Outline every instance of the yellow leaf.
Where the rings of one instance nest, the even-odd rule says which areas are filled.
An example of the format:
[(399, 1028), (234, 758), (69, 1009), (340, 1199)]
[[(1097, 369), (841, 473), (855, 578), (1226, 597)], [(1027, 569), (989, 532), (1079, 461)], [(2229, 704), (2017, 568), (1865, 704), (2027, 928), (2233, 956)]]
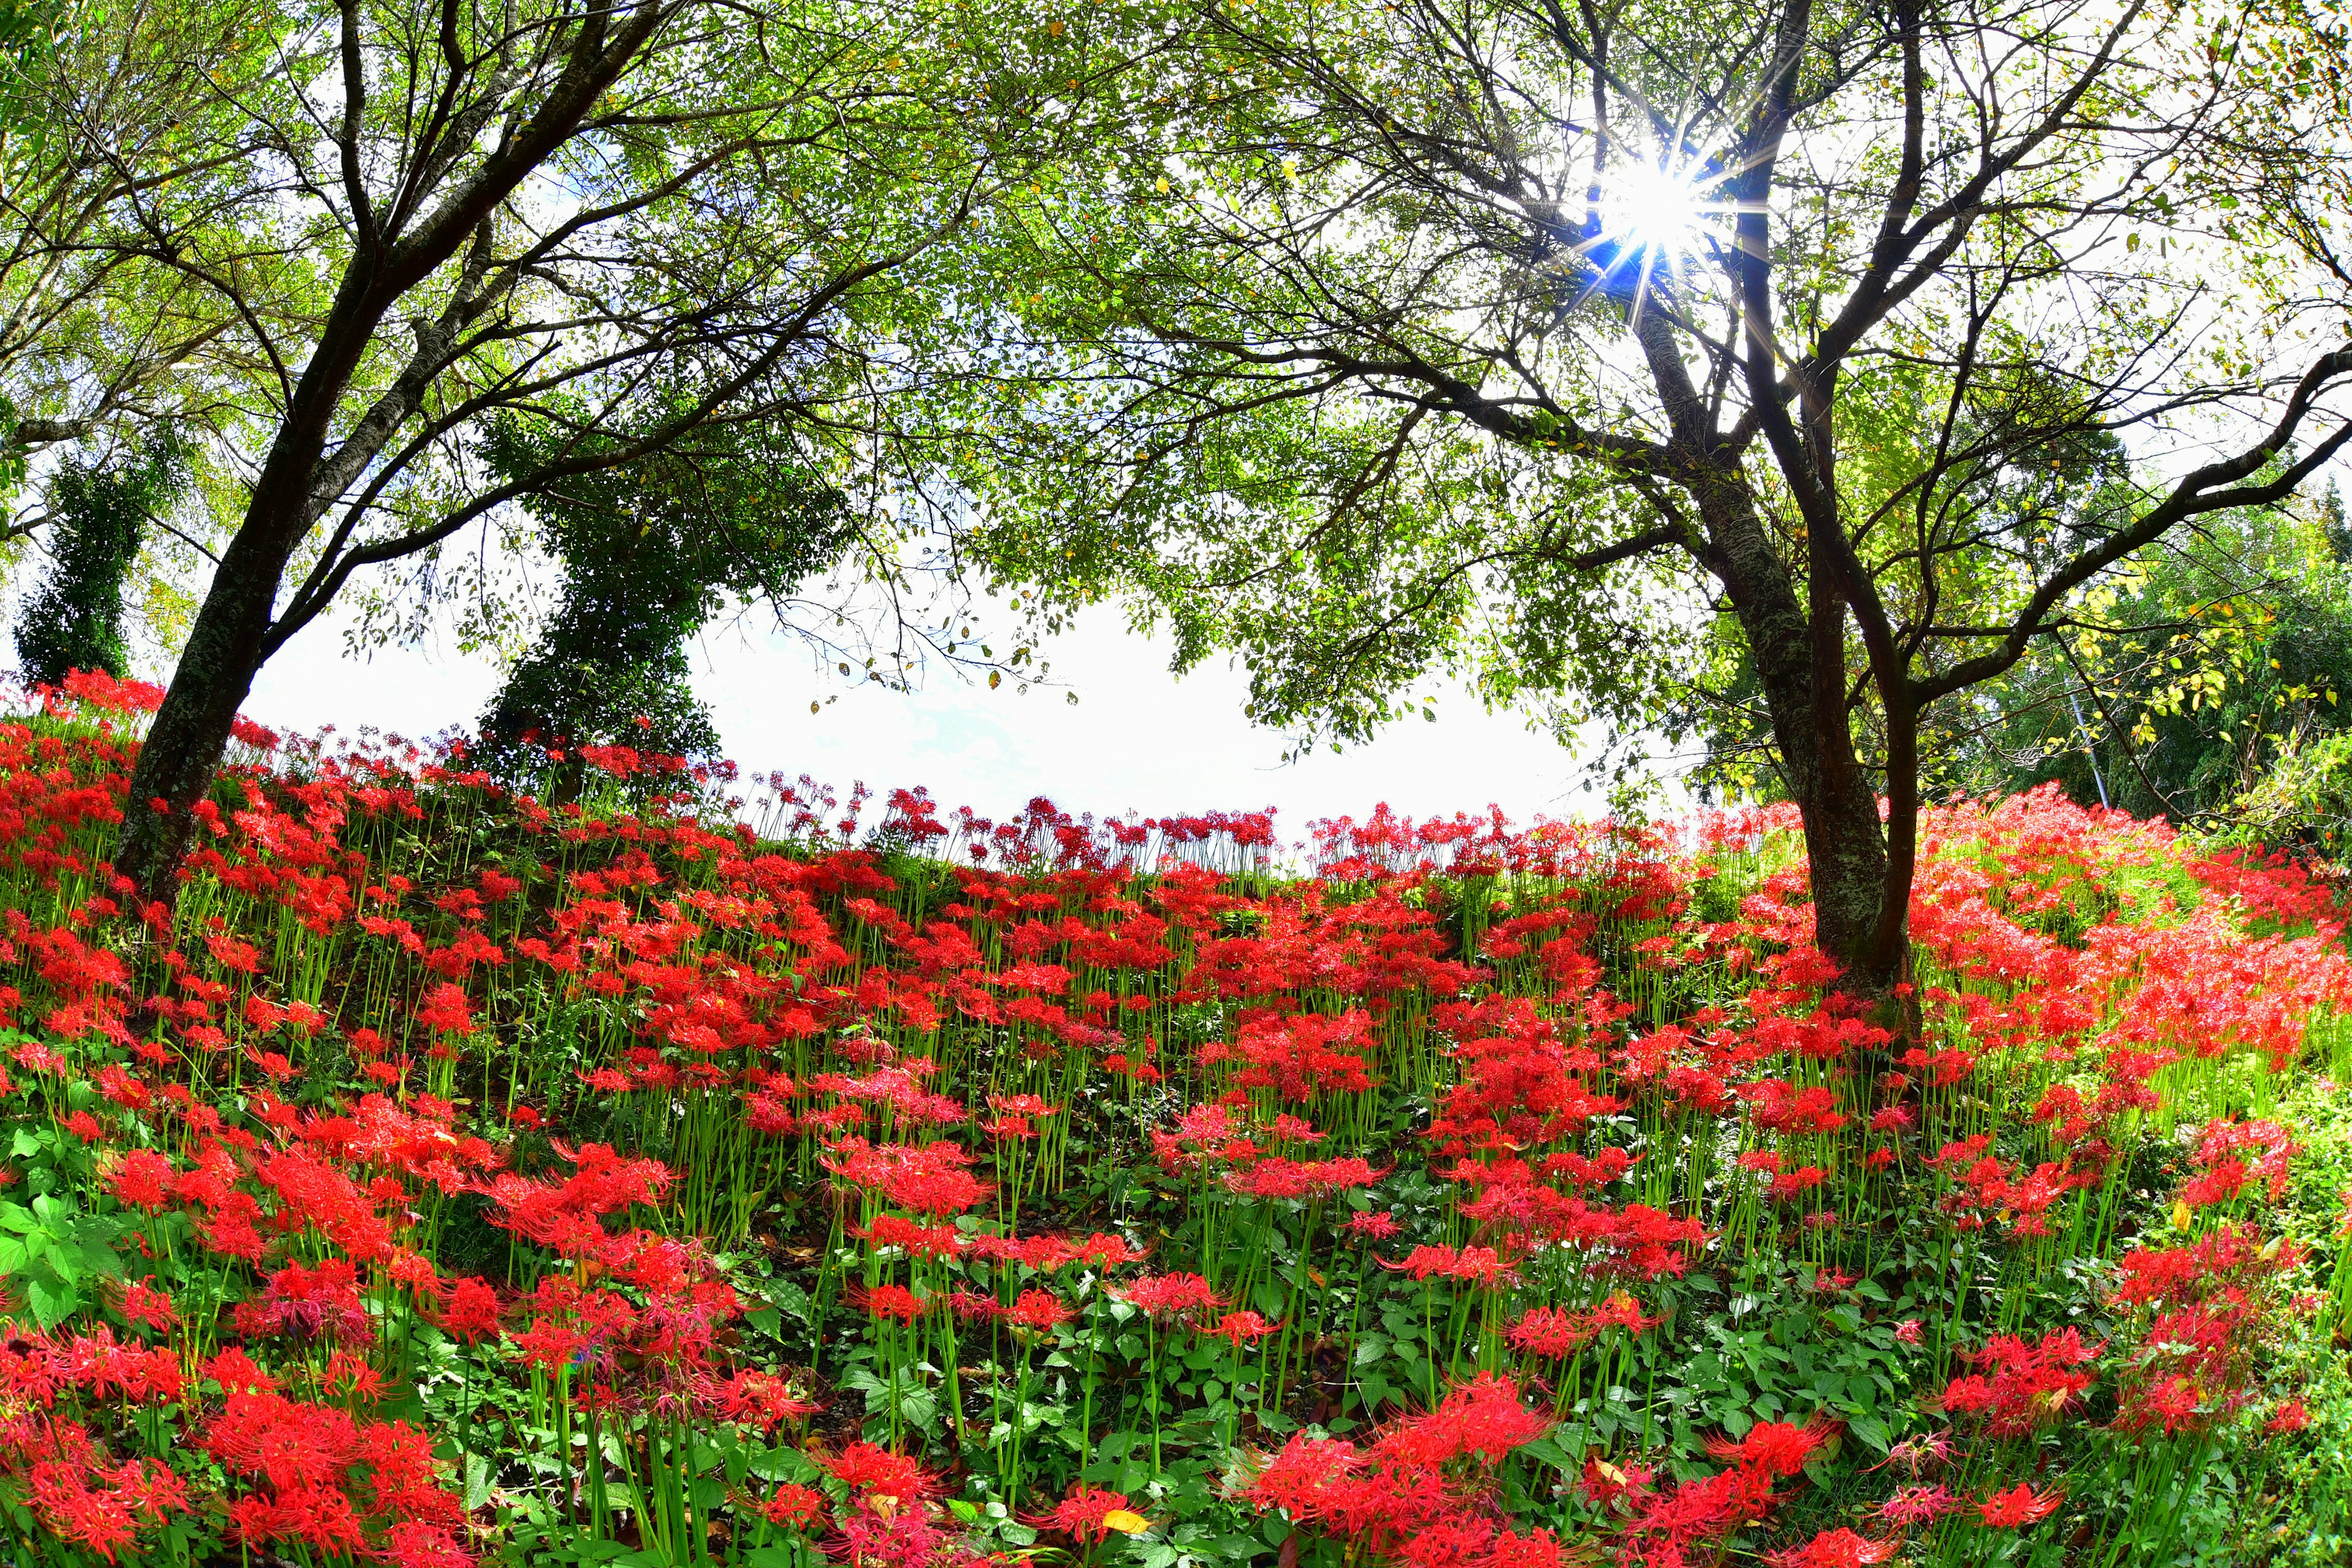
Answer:
[(1144, 1533), (1150, 1528), (1148, 1520), (1129, 1510), (1112, 1510), (1105, 1515), (1102, 1523), (1107, 1529), (1115, 1530), (1126, 1534), (1134, 1535)]
[(996, 689), (1001, 685), (1002, 672), (992, 670), (989, 677), (988, 684), (991, 689)]

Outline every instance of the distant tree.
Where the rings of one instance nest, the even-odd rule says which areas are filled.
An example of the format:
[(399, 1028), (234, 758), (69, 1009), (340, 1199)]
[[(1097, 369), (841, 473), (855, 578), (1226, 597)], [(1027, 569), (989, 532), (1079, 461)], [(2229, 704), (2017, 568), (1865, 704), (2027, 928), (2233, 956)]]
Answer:
[(123, 637), (125, 585), (139, 557), (151, 519), (170, 504), (184, 475), (183, 455), (171, 441), (158, 437), (110, 465), (91, 465), (68, 458), (48, 481), (47, 517), (53, 564), (46, 581), (25, 603), (15, 634), (21, 670), (30, 680), (55, 685), (76, 668), (123, 675), (127, 662)]
[[(642, 752), (699, 758), (714, 753), (719, 739), (708, 711), (692, 691), (685, 644), (730, 597), (767, 601), (780, 609), (803, 578), (829, 567), (857, 531), (845, 498), (787, 426), (764, 422), (708, 425), (686, 438), (622, 467), (581, 475), (533, 493), (526, 504), (563, 574), (561, 598), (538, 643), (518, 664), (482, 720), (483, 739), (493, 764), (512, 774), (537, 773), (541, 748), (625, 744)], [(529, 473), (544, 467), (565, 438), (559, 431), (508, 420), (486, 442), (486, 460), (499, 473)], [(577, 790), (579, 765), (572, 760), (554, 771), (559, 797)], [(601, 436), (585, 449), (625, 442), (626, 437)]]
[(2214, 518), (2193, 534), (2146, 554), (2088, 605), (2086, 624), (2039, 643), (2013, 668), (1944, 713), (1932, 745), (1934, 786), (2002, 792), (2055, 781), (2074, 798), (2218, 831), (2233, 830), (2258, 797), (2257, 814), (2273, 819), (2286, 798), (2269, 781), (2283, 767), (2311, 778), (2313, 757), (2352, 731), (2352, 546), (2333, 491), (2309, 504)]

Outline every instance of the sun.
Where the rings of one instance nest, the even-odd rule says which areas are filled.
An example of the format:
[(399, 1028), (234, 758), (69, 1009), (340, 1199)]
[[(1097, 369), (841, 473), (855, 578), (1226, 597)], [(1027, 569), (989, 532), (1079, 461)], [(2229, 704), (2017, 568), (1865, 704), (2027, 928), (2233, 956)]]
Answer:
[(1710, 214), (1706, 195), (1694, 171), (1643, 163), (1633, 165), (1605, 187), (1599, 213), (1604, 234), (1614, 239), (1621, 250), (1640, 250), (1660, 260), (1685, 254), (1696, 245), (1701, 228)]
[(1624, 159), (1607, 171), (1588, 222), (1584, 252), (1595, 273), (1589, 290), (1631, 305), (1671, 284), (1686, 273), (1689, 263), (1708, 250), (1716, 234), (1716, 222), (1732, 210), (1721, 193), (1725, 174), (1704, 160), (1662, 157)]

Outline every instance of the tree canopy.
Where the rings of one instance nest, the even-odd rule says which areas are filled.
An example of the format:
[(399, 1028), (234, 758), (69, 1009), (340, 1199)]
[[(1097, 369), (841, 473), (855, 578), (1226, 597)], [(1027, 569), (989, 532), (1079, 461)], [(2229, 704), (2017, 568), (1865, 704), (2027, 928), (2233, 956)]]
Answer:
[[(1234, 647), (1249, 660), (1257, 716), (1349, 739), (1412, 708), (1412, 693), (1451, 669), (1496, 704), (1557, 697), (1564, 713), (1650, 726), (1724, 700), (1749, 702), (1768, 733), (1774, 785), (1803, 810), (1822, 947), (1884, 982), (1901, 961), (1922, 718), (2082, 622), (2085, 605), (2137, 552), (2201, 518), (2280, 502), (2352, 439), (2338, 390), (2351, 370), (2329, 200), (2342, 187), (2345, 105), (2300, 13), (2141, 3), (1738, 0), (1724, 4), (1275, 0), (1198, 6), (1174, 51), (1187, 66), (1164, 152), (1065, 206), (1047, 247), (1063, 282), (1038, 310), (1086, 359), (1050, 401), (1066, 437), (1055, 461), (1002, 469), (991, 545), (1000, 571), (1042, 583), (1049, 607), (1118, 594), (1173, 627), (1183, 661)], [(1748, 685), (1726, 689), (1708, 639), (1729, 635)]]
[[(107, 129), (114, 80), (88, 64), (28, 76), (29, 109), (67, 163), (100, 171), (71, 232), (52, 201), (13, 215), (26, 246), (90, 256), (202, 329), (172, 341), (181, 382), (220, 389), (210, 428), (231, 479), (217, 563), (139, 765), (119, 865), (154, 892), (167, 891), (194, 802), (208, 782), (252, 674), (365, 571), (422, 553), (531, 498), (659, 454), (707, 425), (784, 420), (854, 463), (881, 464), (871, 410), (929, 370), (898, 345), (966, 282), (951, 242), (1031, 170), (1067, 153), (1079, 129), (1061, 36), (974, 5), (718, 4), (711, 0), (538, 0), (492, 6), (391, 0), (241, 11), (179, 2), (108, 14), (123, 56), (172, 61), (151, 138), (121, 141)], [(488, 464), (483, 433), (513, 417), (552, 434), (527, 472)]]

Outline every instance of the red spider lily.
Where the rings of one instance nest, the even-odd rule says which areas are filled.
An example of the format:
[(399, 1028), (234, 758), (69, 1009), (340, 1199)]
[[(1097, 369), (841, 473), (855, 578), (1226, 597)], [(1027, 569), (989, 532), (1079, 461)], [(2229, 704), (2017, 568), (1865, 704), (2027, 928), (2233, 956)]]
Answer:
[(1630, 1460), (1622, 1466), (1595, 1457), (1587, 1458), (1579, 1485), (1579, 1493), (1597, 1508), (1609, 1508), (1623, 1497), (1647, 1495), (1655, 1472), (1650, 1468)]
[(1038, 1528), (1055, 1530), (1069, 1536), (1083, 1547), (1107, 1540), (1114, 1533), (1131, 1535), (1142, 1533), (1149, 1524), (1132, 1509), (1127, 1495), (1080, 1482), (1076, 1485), (1049, 1514), (1026, 1518), (1025, 1521)]
[(824, 1494), (815, 1489), (793, 1483), (781, 1483), (776, 1489), (761, 1506), (761, 1514), (772, 1524), (805, 1532), (822, 1528), (828, 1510), (828, 1503)]
[(240, 1331), (251, 1336), (287, 1334), (304, 1339), (328, 1339), (355, 1343), (373, 1337), (372, 1321), (361, 1292), (358, 1273), (348, 1259), (330, 1258), (312, 1268), (292, 1263), (272, 1274), (260, 1296), (239, 1304), (232, 1316)]
[(1965, 1506), (1965, 1500), (1954, 1494), (1948, 1487), (1939, 1484), (1901, 1486), (1874, 1510), (1878, 1517), (1899, 1527), (1929, 1523)]
[(719, 1392), (719, 1409), (726, 1419), (756, 1428), (764, 1436), (771, 1434), (779, 1423), (801, 1421), (820, 1408), (814, 1403), (795, 1397), (785, 1379), (756, 1370), (741, 1370), (731, 1376)]
[(1917, 1433), (1894, 1445), (1880, 1464), (1867, 1468), (1871, 1471), (1890, 1467), (1899, 1467), (1915, 1479), (1927, 1469), (1949, 1462), (1952, 1452), (1949, 1431)]
[(1772, 1568), (1860, 1568), (1890, 1561), (1900, 1545), (1899, 1539), (1872, 1540), (1849, 1529), (1840, 1528), (1822, 1532), (1801, 1545), (1765, 1553), (1764, 1560)]
[(108, 1563), (115, 1562), (117, 1550), (133, 1543), (142, 1527), (159, 1525), (190, 1507), (183, 1482), (168, 1467), (136, 1458), (110, 1470), (86, 1454), (70, 1458), (37, 1460), (26, 1478), (28, 1500), (44, 1522), (61, 1540), (90, 1551)]
[(1556, 1308), (1532, 1308), (1506, 1331), (1506, 1336), (1514, 1346), (1531, 1353), (1555, 1359), (1570, 1355), (1612, 1327), (1639, 1334), (1661, 1321), (1643, 1314), (1633, 1299), (1619, 1291), (1597, 1307), (1573, 1312)]
[(2052, 1515), (2063, 1504), (2065, 1493), (2056, 1489), (2040, 1491), (2022, 1482), (2014, 1488), (1991, 1492), (1976, 1504), (1984, 1525), (1998, 1528), (2023, 1528)]
[(1207, 1332), (1228, 1341), (1237, 1350), (1276, 1331), (1283, 1326), (1280, 1322), (1270, 1321), (1255, 1310), (1242, 1310), (1225, 1313)]
[(132, 1324), (158, 1332), (167, 1332), (179, 1322), (179, 1315), (173, 1299), (168, 1293), (152, 1288), (149, 1284), (134, 1282), (125, 1285), (121, 1310), (126, 1320)]
[(1033, 1289), (1022, 1291), (1013, 1305), (1004, 1313), (1006, 1320), (1017, 1327), (1035, 1332), (1048, 1332), (1072, 1321), (1076, 1313), (1049, 1291)]
[(1516, 1280), (1516, 1274), (1496, 1248), (1488, 1247), (1453, 1247), (1425, 1244), (1415, 1248), (1405, 1259), (1392, 1264), (1382, 1259), (1382, 1267), (1395, 1269), (1419, 1280), (1440, 1278), (1467, 1280), (1486, 1288)]
[(939, 1216), (962, 1213), (988, 1198), (991, 1190), (967, 1172), (970, 1155), (952, 1143), (938, 1142), (918, 1148), (901, 1145), (872, 1146), (857, 1137), (844, 1140), (824, 1161), (826, 1167), (851, 1185), (876, 1190), (887, 1202), (925, 1215)]
[(952, 1226), (925, 1226), (899, 1215), (881, 1215), (862, 1230), (852, 1229), (851, 1234), (859, 1236), (877, 1250), (897, 1247), (917, 1257), (930, 1258), (952, 1257), (971, 1244), (969, 1238)]
[[(1549, 1428), (1549, 1417), (1521, 1407), (1515, 1386), (1489, 1374), (1454, 1390), (1433, 1412), (1400, 1421), (1368, 1450), (1346, 1440), (1298, 1435), (1261, 1465), (1244, 1493), (1259, 1509), (1281, 1510), (1299, 1524), (1314, 1525), (1406, 1562), (1558, 1562), (1558, 1543), (1546, 1531), (1521, 1537), (1499, 1531), (1475, 1503), (1474, 1483), (1455, 1472), (1454, 1459), (1471, 1456), (1488, 1465)], [(1454, 1555), (1430, 1555), (1420, 1541), (1431, 1541)]]
[(1436, 1408), (1421, 1416), (1402, 1420), (1375, 1447), (1375, 1454), (1440, 1468), (1461, 1456), (1475, 1456), (1492, 1464), (1513, 1449), (1543, 1436), (1553, 1426), (1549, 1416), (1521, 1405), (1517, 1386), (1495, 1373), (1484, 1373), (1449, 1392)]
[(2097, 1379), (2085, 1368), (2098, 1357), (2104, 1344), (2084, 1344), (2078, 1329), (2054, 1331), (2032, 1343), (2012, 1336), (1997, 1336), (1966, 1358), (1987, 1372), (1952, 1378), (1938, 1399), (1947, 1413), (1979, 1415), (1987, 1433), (1997, 1437), (2021, 1436), (2058, 1419), (2081, 1403), (2083, 1395)]
[[(1403, 1297), (1559, 1366), (1563, 1401), (1581, 1398), (1597, 1369), (1566, 1363), (1612, 1329), (1648, 1330), (1632, 1281), (1790, 1260), (1816, 1296), (1847, 1291), (1867, 1243), (1832, 1230), (1883, 1200), (1986, 1253), (2039, 1235), (2105, 1247), (2102, 1184), (2221, 1057), (2299, 1052), (2311, 1009), (2352, 1000), (2331, 890), (2290, 867), (2192, 852), (2165, 830), (2040, 797), (1927, 811), (1912, 928), (1922, 952), (1921, 1040), (1893, 1045), (1836, 991), (1836, 966), (1813, 947), (1806, 869), (1761, 836), (1789, 831), (1790, 809), (1712, 815), (1684, 829), (1397, 819), (1318, 826), (1316, 852), (1351, 879), (1234, 882), (1206, 862), (1273, 843), (1265, 819), (1093, 825), (1040, 802), (1003, 826), (894, 797), (908, 841), (990, 864), (915, 876), (854, 842), (859, 805), (801, 798), (791, 852), (669, 804), (633, 812), (507, 799), (456, 756), (244, 770), (196, 812), (199, 848), (180, 910), (139, 911), (99, 868), (131, 753), (0, 722), (0, 868), (24, 909), (0, 909), (0, 1016), (45, 1034), (11, 1047), (0, 1093), (38, 1138), (55, 1117), (94, 1147), (95, 1198), (171, 1289), (208, 1270), (230, 1310), (177, 1325), (163, 1289), (105, 1287), (88, 1321), (0, 1345), (0, 1474), (25, 1494), (35, 1464), (72, 1465), (84, 1494), (112, 1494), (117, 1458), (37, 1437), (103, 1405), (109, 1443), (180, 1427), (231, 1442), (231, 1400), (359, 1405), (379, 1377), (366, 1342), (429, 1321), (469, 1345), (468, 1384), (550, 1373), (637, 1466), (727, 1420), (772, 1434), (832, 1374), (893, 1341), (996, 1411), (1007, 1356), (1105, 1287), (1118, 1321), (1231, 1329), (1236, 1360), (1278, 1328), (1188, 1274), (1193, 1237), (1234, 1253), (1234, 1279), (1290, 1286), (1303, 1334), (1262, 1369), (1271, 1412)], [(2255, 1224), (2296, 1152), (2289, 1126), (2231, 1115), (2190, 1131), (2174, 1236), (2117, 1247), (2106, 1348), (2024, 1328), (1950, 1368), (1943, 1403), (1968, 1434), (2084, 1442), (2046, 1431), (2109, 1382), (2116, 1436), (2205, 1433), (2241, 1416), (2286, 1434), (2309, 1418), (2271, 1393), (2297, 1254)], [(1769, 1423), (1713, 1448), (1720, 1474), (1580, 1457), (1594, 1535), (1570, 1543), (1508, 1521), (1497, 1459), (1547, 1420), (1494, 1378), (1344, 1441), (1297, 1439), (1238, 1482), (1361, 1562), (1521, 1568), (1613, 1552), (1626, 1564), (1721, 1557), (1822, 1451), (1807, 1428)], [(285, 1485), (248, 1464), (204, 1517), (272, 1552), (446, 1568), (467, 1530), (410, 1437), (343, 1411), (360, 1448), (341, 1469)], [(821, 1166), (877, 1284), (866, 1316), (827, 1314), (809, 1373), (776, 1376), (722, 1269), (859, 1270), (772, 1222)], [(990, 1146), (1025, 1211), (1066, 1194), (1143, 1107), (1161, 1108), (1132, 1224), (1165, 1222), (1161, 1275), (1105, 1283), (1143, 1257), (1123, 1236), (1020, 1235), (964, 1215), (991, 1205)], [(950, 1521), (919, 1468), (914, 1489), (853, 1481), (824, 1549), (869, 1568), (955, 1561)], [(1904, 1482), (1877, 1516), (1770, 1554), (1790, 1563), (1874, 1561), (1879, 1529), (1932, 1523), (1972, 1501), (1944, 1486), (1951, 1436), (1927, 1431), (1887, 1455)], [(528, 1295), (438, 1273), (480, 1204)], [(29, 1517), (94, 1561), (127, 1509), (140, 1552), (157, 1521), (104, 1500)], [(1092, 1402), (1080, 1455), (1137, 1390), (1074, 1340), (1064, 1380)], [(453, 820), (520, 853), (453, 879), (432, 837)], [(1019, 1443), (965, 1441), (955, 1457), (1020, 1500)], [(537, 1055), (553, 1009), (586, 1008), (582, 1060)], [(2116, 881), (2134, 866), (2209, 895), (2179, 909)], [(1451, 1308), (1365, 1267), (1383, 1240), (1397, 1274), (1459, 1281)], [(502, 1481), (583, 1510), (585, 1473), (515, 1480)], [(591, 764), (642, 780), (667, 767), (627, 748), (594, 749)], [(1433, 1108), (1426, 1134), (1391, 1136), (1391, 1091)], [(247, 1339), (197, 1363), (144, 1340), (170, 1332), (201, 1356), (223, 1327)], [(1761, 863), (1737, 898), (1696, 899), (1705, 879)], [(820, 1493), (803, 1488), (775, 1522), (821, 1529)], [(1712, 1152), (1769, 1136), (1727, 1184)], [(1962, 1107), (1976, 1138), (1914, 1150)], [(375, 1094), (340, 1093), (338, 1039)], [(1024, 1332), (950, 1332), (932, 1308)], [(1402, 1169), (1395, 1213), (1358, 1196)], [(1630, 1290), (1577, 1308), (1579, 1274)], [(495, 1420), (453, 1435), (480, 1458)], [(768, 1505), (739, 1496), (731, 1538)], [(1924, 1344), (1926, 1309), (1891, 1337)]]
[(819, 1464), (847, 1487), (858, 1508), (870, 1510), (886, 1499), (893, 1507), (909, 1508), (937, 1493), (936, 1480), (915, 1458), (856, 1440), (830, 1458), (820, 1458)]
[(856, 1287), (851, 1293), (853, 1300), (872, 1317), (887, 1321), (909, 1324), (927, 1314), (936, 1299), (919, 1296), (905, 1286), (887, 1284)]
[(110, 1192), (125, 1205), (151, 1215), (160, 1212), (170, 1202), (170, 1189), (176, 1171), (169, 1158), (151, 1150), (136, 1149), (126, 1152), (116, 1163), (107, 1180)]
[(1196, 1320), (1225, 1306), (1204, 1278), (1194, 1273), (1139, 1277), (1113, 1291), (1115, 1295), (1156, 1318)]
[(1711, 1436), (1706, 1442), (1706, 1452), (1718, 1459), (1727, 1459), (1779, 1480), (1800, 1473), (1826, 1441), (1843, 1428), (1843, 1423), (1825, 1415), (1818, 1415), (1802, 1426), (1774, 1421), (1759, 1422), (1738, 1441)]
[(481, 1279), (469, 1277), (451, 1282), (445, 1291), (436, 1321), (441, 1328), (462, 1342), (471, 1344), (499, 1334), (501, 1310), (494, 1288)]

